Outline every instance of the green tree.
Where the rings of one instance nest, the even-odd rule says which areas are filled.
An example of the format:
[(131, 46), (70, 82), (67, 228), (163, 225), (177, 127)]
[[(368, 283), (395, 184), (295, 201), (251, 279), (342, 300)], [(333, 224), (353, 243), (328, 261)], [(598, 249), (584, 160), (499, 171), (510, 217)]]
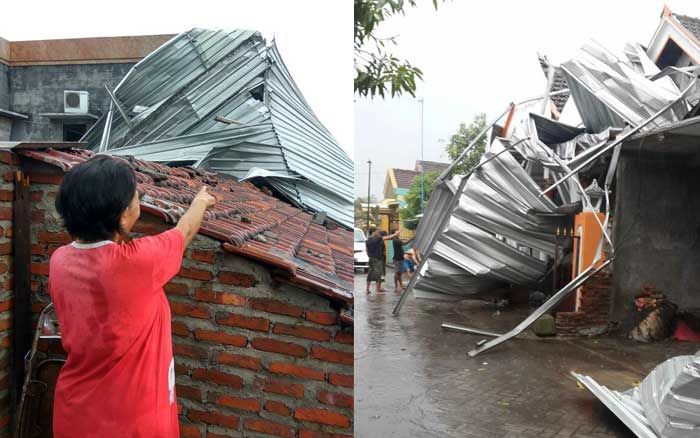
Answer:
[[(463, 121), (459, 126), (458, 132), (451, 136), (445, 150), (453, 163), (472, 141), (486, 126), (486, 120), (484, 112), (475, 116), (471, 123), (467, 126)], [(485, 150), (488, 138), (488, 136), (483, 136), (475, 146), (454, 169), (452, 174), (463, 174), (473, 167), (478, 164)]]
[[(385, 92), (390, 91), (391, 97), (398, 96), (405, 92), (415, 97), (416, 81), (422, 79), (422, 71), (405, 60), (400, 59), (389, 52), (388, 47), (396, 45), (396, 37), (381, 38), (375, 35), (377, 27), (384, 21), (395, 14), (404, 14), (405, 8), (418, 6), (417, 0), (354, 0), (354, 64), (355, 68), (354, 89), (360, 96), (368, 96), (372, 98), (378, 95), (385, 98)], [(438, 0), (432, 0), (433, 5), (437, 10)]]
[[(419, 174), (414, 179), (405, 197), (405, 199), (407, 206), (399, 210), (399, 216), (402, 221), (410, 220), (414, 219), (417, 214), (420, 214), (421, 210), (420, 206), (421, 202), (421, 179)], [(440, 174), (439, 172), (426, 172), (424, 175), (424, 206), (426, 205), (431, 194), (435, 183)], [(411, 228), (411, 223), (405, 223), (407, 228)]]
[[(451, 136), (446, 148), (451, 161), (455, 161), (471, 142), (486, 126), (485, 114), (481, 113), (476, 115), (470, 124), (462, 123), (461, 122), (457, 133)], [(405, 198), (407, 206), (399, 210), (401, 220), (405, 221), (414, 219), (416, 215), (420, 213), (420, 195), (421, 191), (420, 176), (417, 176), (413, 181)], [(487, 137), (483, 137), (452, 171), (452, 175), (457, 174), (463, 174), (473, 167), (478, 164), (485, 150), (487, 142)], [(440, 174), (437, 172), (429, 172), (424, 174), (424, 205), (427, 205), (429, 199), (434, 187), (436, 181)], [(417, 225), (417, 222), (411, 223), (406, 221), (406, 226)]]

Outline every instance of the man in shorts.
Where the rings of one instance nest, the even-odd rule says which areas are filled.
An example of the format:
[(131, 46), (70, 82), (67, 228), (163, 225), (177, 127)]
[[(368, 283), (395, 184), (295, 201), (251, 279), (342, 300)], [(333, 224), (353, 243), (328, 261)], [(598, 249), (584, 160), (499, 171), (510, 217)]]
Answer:
[(413, 248), (412, 248), (405, 251), (404, 256), (404, 273), (405, 271), (410, 279), (415, 272), (417, 263), (415, 257), (415, 253)]
[(398, 235), (398, 231), (393, 234), (392, 244), (393, 246), (393, 255), (394, 277), (394, 289), (397, 293), (403, 290), (402, 277), (402, 273), (405, 272), (404, 258), (405, 252), (404, 254), (403, 246), (405, 243), (401, 241)]

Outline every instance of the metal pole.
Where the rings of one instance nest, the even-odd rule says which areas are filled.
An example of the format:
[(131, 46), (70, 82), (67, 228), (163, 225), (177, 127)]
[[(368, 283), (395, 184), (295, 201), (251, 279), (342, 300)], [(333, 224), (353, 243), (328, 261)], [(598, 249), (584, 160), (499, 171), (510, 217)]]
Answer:
[(424, 208), (424, 167), (423, 163), (424, 157), (423, 153), (424, 147), (424, 120), (423, 113), (424, 103), (423, 98), (418, 99), (420, 106), (420, 120), (421, 118), (420, 127), (421, 127), (420, 132), (420, 188), (421, 192), (420, 203), (420, 211), (422, 215)]
[(367, 208), (367, 219), (366, 230), (367, 234), (366, 238), (369, 238), (370, 222), (370, 208), (371, 178), (371, 166), (372, 164), (371, 159), (367, 161), (369, 169), (368, 174), (368, 185)]
[(474, 334), (492, 337), (496, 338), (502, 336), (502, 334), (467, 327), (456, 324), (448, 323), (442, 323), (441, 328), (448, 330), (456, 331), (458, 332)]

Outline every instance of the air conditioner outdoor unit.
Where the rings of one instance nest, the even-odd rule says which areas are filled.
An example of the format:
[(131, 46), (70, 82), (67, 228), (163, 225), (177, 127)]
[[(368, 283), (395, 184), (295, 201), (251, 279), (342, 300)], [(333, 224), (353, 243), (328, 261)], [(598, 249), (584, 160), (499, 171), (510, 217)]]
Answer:
[(73, 113), (84, 114), (88, 113), (89, 95), (88, 91), (73, 91), (66, 90), (64, 93), (64, 113)]

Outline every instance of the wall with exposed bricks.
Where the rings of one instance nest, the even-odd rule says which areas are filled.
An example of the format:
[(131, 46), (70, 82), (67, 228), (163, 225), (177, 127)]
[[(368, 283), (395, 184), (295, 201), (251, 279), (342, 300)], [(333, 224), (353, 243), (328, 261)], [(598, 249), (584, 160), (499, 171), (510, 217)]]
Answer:
[(609, 273), (601, 271), (590, 279), (581, 287), (578, 299), (578, 308), (576, 312), (560, 312), (556, 314), (556, 324), (557, 334), (567, 336), (577, 336), (589, 334), (594, 330), (601, 328), (607, 327), (610, 321), (611, 297), (611, 277)]
[[(337, 305), (327, 298), (284, 282), (270, 268), (224, 251), (219, 242), (199, 235), (186, 252), (181, 271), (164, 289), (171, 304), (173, 343), (176, 367), (176, 388), (183, 437), (274, 436), (307, 438), (352, 437), (353, 399), (353, 331), (339, 322)], [(47, 287), (49, 258), (55, 249), (70, 241), (54, 208), (54, 202), (61, 174), (30, 173), (32, 260), (32, 311), (37, 314), (48, 301)], [(12, 226), (5, 207), (11, 212), (11, 192), (0, 191), (0, 225), (4, 230), (0, 242), (1, 251)], [(11, 316), (11, 287), (8, 267), (0, 276), (4, 291), (0, 293), (0, 318)], [(7, 375), (10, 364), (2, 358), (9, 357), (10, 337), (5, 341), (9, 327), (0, 320), (0, 347), (9, 351), (0, 350), (0, 376)], [(152, 234), (165, 230), (166, 226), (154, 218), (145, 215), (134, 228), (136, 234)], [(11, 255), (0, 255), (0, 271), (11, 265)], [(1, 169), (6, 180), (11, 178), (10, 167)], [(4, 383), (0, 392), (0, 404), (9, 385)], [(4, 181), (1, 188), (11, 190), (11, 183)]]
[(12, 408), (13, 404), (12, 375), (12, 303), (13, 295), (12, 272), (12, 207), (13, 193), (12, 170), (16, 162), (12, 154), (5, 152), (0, 152), (0, 174), (6, 177), (0, 180), (0, 437), (11, 437)]

